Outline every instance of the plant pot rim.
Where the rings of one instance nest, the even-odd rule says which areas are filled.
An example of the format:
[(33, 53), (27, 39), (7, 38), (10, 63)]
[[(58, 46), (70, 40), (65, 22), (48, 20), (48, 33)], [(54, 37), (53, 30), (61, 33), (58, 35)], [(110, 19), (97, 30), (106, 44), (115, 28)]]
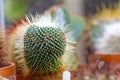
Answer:
[(98, 60), (102, 60), (108, 62), (119, 62), (120, 64), (120, 54), (95, 54), (95, 55)]
[(120, 53), (104, 53), (100, 52), (102, 53), (98, 52), (100, 53), (96, 52), (95, 55), (120, 55)]
[[(11, 62), (6, 62), (10, 65), (7, 65), (3, 67), (0, 68), (0, 75), (11, 80), (11, 77), (15, 76), (13, 77), (15, 77), (16, 73), (16, 70), (15, 63)], [(12, 80), (16, 80), (17, 79), (12, 79)]]
[(9, 64), (5, 66), (0, 68), (0, 70), (10, 68), (16, 65), (14, 64), (16, 63), (10, 62), (6, 62)]

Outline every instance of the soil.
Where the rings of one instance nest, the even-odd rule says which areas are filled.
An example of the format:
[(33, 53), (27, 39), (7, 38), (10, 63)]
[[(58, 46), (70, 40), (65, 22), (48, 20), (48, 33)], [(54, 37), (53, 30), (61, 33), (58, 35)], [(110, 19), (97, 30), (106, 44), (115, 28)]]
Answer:
[(11, 65), (8, 63), (4, 63), (0, 65), (0, 68)]

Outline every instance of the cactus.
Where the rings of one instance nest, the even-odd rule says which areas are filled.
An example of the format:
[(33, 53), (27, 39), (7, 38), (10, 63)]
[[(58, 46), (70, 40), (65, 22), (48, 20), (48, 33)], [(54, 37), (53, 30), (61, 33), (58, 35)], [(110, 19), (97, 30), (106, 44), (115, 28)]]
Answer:
[(76, 41), (78, 41), (83, 32), (84, 32), (85, 28), (84, 26), (85, 26), (84, 20), (82, 18), (78, 17), (73, 17), (71, 21), (70, 31), (71, 29), (72, 31), (74, 35), (73, 34), (73, 39)]
[(115, 7), (114, 9), (111, 8), (111, 5), (109, 5), (110, 7), (108, 8), (105, 7), (105, 5), (102, 5), (102, 11), (99, 11), (99, 7), (98, 10), (99, 14), (98, 12), (95, 16), (92, 16), (89, 21), (90, 25), (92, 25), (92, 32), (91, 39), (94, 45), (95, 52), (102, 53), (119, 53), (119, 44), (118, 46), (119, 40), (119, 33), (116, 32), (119, 31), (119, 26), (118, 28), (120, 21), (119, 22), (120, 18), (120, 14), (119, 16), (120, 12), (118, 7), (117, 9), (118, 5), (116, 7), (116, 4), (112, 5)]
[(73, 34), (72, 36), (72, 40), (77, 42), (76, 47), (76, 53), (75, 53), (72, 55), (71, 56), (69, 61), (71, 62), (70, 67), (72, 69), (76, 69), (78, 66), (79, 65), (83, 63), (84, 61), (82, 60), (86, 58), (82, 55), (84, 55), (83, 50), (84, 49), (82, 49), (84, 45), (81, 45), (79, 42), (82, 40), (81, 37), (85, 29), (85, 27), (84, 20), (81, 18), (77, 16), (78, 17), (74, 16), (71, 18), (71, 23), (69, 24), (71, 24), (69, 28)]
[(52, 27), (46, 26), (47, 27), (41, 26), (32, 25), (27, 29), (27, 33), (26, 31), (24, 38), (24, 43), (25, 57), (28, 67), (32, 70), (37, 72), (37, 71), (42, 73), (43, 72), (53, 72), (61, 68), (62, 64), (59, 59), (64, 53), (66, 45), (66, 38), (64, 33), (59, 27), (57, 28), (57, 25), (53, 25), (56, 26), (56, 27), (54, 27), (50, 26)]
[(4, 67), (3, 66), (5, 62), (5, 55), (4, 46), (4, 42), (2, 30), (0, 28), (0, 67)]
[(120, 53), (120, 46), (119, 48), (120, 38), (119, 31), (120, 31), (119, 27), (120, 25), (120, 21), (114, 21), (116, 22), (107, 23), (103, 25), (104, 29), (102, 30), (104, 30), (103, 35), (96, 39), (96, 44), (95, 45), (97, 52), (103, 53), (107, 53), (105, 54), (110, 53)]
[(33, 16), (27, 17), (26, 18), (27, 22), (26, 22), (22, 20), (22, 24), (20, 24), (12, 31), (11, 32), (8, 37), (8, 43), (9, 47), (8, 52), (9, 50), (10, 55), (13, 55), (11, 59), (14, 59), (11, 61), (14, 61), (17, 65), (17, 73), (22, 74), (28, 79), (32, 78), (32, 80), (61, 80), (62, 78), (62, 73), (64, 69), (64, 66), (61, 61), (62, 56), (68, 51), (72, 51), (74, 47), (69, 43), (73, 42), (69, 40), (70, 35), (71, 36), (68, 32), (64, 27), (65, 26), (64, 23), (59, 24), (55, 19), (50, 16), (52, 15), (44, 15), (40, 16), (38, 15), (34, 17)]
[(26, 29), (27, 31), (27, 25), (29, 24), (24, 21), (22, 21), (22, 25), (21, 25), (17, 23), (16, 22), (17, 27), (15, 28), (11, 26), (11, 31), (7, 32), (7, 36), (8, 34), (7, 39), (7, 44), (8, 46), (7, 51), (9, 59), (8, 60), (17, 64), (16, 65), (17, 74), (21, 74), (25, 76), (29, 74), (27, 73), (31, 72), (29, 71), (27, 66), (26, 63), (25, 59), (24, 58), (24, 53), (25, 55), (24, 50), (24, 40), (23, 42), (24, 37), (23, 37), (25, 33)]

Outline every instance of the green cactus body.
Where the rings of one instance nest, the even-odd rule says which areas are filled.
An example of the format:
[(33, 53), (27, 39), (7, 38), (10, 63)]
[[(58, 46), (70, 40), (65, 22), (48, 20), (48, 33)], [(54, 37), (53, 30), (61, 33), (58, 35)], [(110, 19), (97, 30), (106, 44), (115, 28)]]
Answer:
[(28, 67), (33, 71), (44, 72), (42, 73), (49, 72), (54, 72), (59, 69), (61, 68), (62, 64), (60, 61), (60, 58), (64, 53), (66, 45), (66, 42), (65, 35), (59, 27), (58, 28), (48, 27), (41, 27), (33, 25), (34, 26), (30, 26), (25, 34), (24, 39), (24, 43), (25, 57)]
[(64, 26), (61, 22), (61, 25), (57, 23), (51, 15), (46, 15), (40, 16), (38, 15), (33, 18), (33, 16), (29, 16), (33, 19), (29, 19), (29, 17), (26, 17), (27, 22), (23, 21), (21, 25), (18, 25), (14, 32), (15, 33), (10, 33), (13, 35), (9, 35), (8, 40), (9, 46), (9, 50), (8, 50), (10, 54), (14, 55), (13, 60), (16, 64), (17, 66), (17, 72), (21, 72), (19, 73), (25, 76), (25, 80), (30, 80), (32, 77), (32, 80), (62, 80), (62, 73), (64, 70), (64, 66), (61, 59), (64, 54), (65, 53), (73, 51), (73, 45), (75, 45), (70, 43), (72, 43), (70, 39), (69, 41), (69, 36), (66, 29), (64, 29)]

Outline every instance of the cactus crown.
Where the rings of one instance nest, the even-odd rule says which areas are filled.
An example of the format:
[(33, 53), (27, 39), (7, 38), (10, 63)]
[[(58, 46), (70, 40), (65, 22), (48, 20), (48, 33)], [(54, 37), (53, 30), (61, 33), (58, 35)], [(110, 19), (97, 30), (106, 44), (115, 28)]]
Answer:
[(116, 44), (119, 42), (119, 38), (118, 34), (120, 34), (116, 31), (119, 31), (119, 26), (118, 28), (120, 21), (119, 22), (120, 18), (120, 14), (119, 16), (120, 12), (119, 7), (117, 4), (113, 4), (114, 8), (113, 9), (111, 5), (109, 5), (109, 8), (105, 8), (107, 7), (103, 4), (102, 5), (102, 11), (99, 7), (95, 10), (97, 10), (97, 14), (94, 16), (90, 16), (93, 17), (89, 19), (89, 22), (92, 26), (92, 32), (93, 34), (91, 38), (94, 44), (94, 45), (96, 52), (105, 53), (119, 53), (119, 49), (115, 46), (119, 46)]
[(116, 22), (108, 23), (107, 23), (102, 26), (104, 29), (103, 28), (104, 32), (103, 30), (103, 35), (101, 36), (97, 39), (96, 40), (96, 44), (95, 45), (97, 52), (110, 53), (120, 53), (120, 49), (119, 45), (120, 41), (120, 36), (119, 31), (120, 33), (120, 26), (119, 28), (120, 24), (120, 21), (114, 21)]

